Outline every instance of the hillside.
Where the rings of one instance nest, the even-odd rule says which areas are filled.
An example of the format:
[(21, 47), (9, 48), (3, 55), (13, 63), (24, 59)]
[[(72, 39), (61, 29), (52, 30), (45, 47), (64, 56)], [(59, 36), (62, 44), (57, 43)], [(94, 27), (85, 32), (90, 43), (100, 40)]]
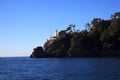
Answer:
[(67, 29), (59, 31), (60, 32), (56, 31), (56, 35), (51, 38), (45, 42), (44, 47), (39, 47), (35, 48), (32, 54), (31, 55), (32, 58), (49, 57), (120, 57), (120, 12), (117, 12), (112, 15), (111, 16), (109, 20), (105, 20), (100, 18), (95, 18), (89, 23), (88, 23), (85, 25), (86, 29), (81, 31), (75, 29), (75, 25), (72, 24), (67, 27)]

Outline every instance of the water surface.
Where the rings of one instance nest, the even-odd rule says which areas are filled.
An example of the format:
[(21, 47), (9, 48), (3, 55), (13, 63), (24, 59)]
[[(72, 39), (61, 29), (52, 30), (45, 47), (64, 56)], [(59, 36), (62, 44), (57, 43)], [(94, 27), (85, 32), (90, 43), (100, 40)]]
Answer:
[(18, 57), (14, 58), (8, 57), (10, 58), (0, 58), (0, 80), (120, 80), (120, 59), (118, 58), (44, 58), (36, 59), (25, 57)]

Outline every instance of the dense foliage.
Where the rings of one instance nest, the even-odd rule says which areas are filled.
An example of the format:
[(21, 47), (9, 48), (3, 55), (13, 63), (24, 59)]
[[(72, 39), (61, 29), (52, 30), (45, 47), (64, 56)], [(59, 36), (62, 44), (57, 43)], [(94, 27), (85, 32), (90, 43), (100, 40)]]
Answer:
[[(51, 39), (46, 42), (43, 48), (43, 49), (45, 56), (50, 57), (81, 57), (79, 56), (92, 57), (109, 56), (113, 57), (114, 56), (120, 56), (120, 12), (116, 12), (118, 13), (113, 14), (109, 20), (106, 20), (98, 18), (93, 19), (91, 22), (86, 24), (86, 29), (81, 31), (79, 30), (75, 30), (75, 25), (69, 25), (67, 29), (60, 31), (57, 36), (54, 36), (54, 39)], [(64, 32), (64, 38), (63, 36), (62, 32), (63, 34)]]

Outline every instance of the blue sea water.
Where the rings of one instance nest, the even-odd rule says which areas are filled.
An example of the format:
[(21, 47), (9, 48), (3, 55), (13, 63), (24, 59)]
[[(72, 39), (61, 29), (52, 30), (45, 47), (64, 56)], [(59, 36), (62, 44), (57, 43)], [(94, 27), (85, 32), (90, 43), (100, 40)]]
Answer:
[(0, 58), (0, 80), (120, 80), (120, 59), (118, 58), (42, 58), (36, 59), (25, 57), (13, 57), (15, 58), (10, 57), (8, 58)]

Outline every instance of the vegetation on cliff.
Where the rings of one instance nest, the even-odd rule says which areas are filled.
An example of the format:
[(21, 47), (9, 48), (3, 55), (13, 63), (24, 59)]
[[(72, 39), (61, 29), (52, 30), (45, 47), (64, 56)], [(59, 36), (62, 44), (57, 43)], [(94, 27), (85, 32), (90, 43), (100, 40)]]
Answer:
[(95, 18), (89, 23), (88, 23), (85, 25), (86, 29), (81, 31), (75, 29), (75, 25), (72, 24), (67, 27), (67, 29), (63, 30), (62, 30), (59, 32), (56, 31), (56, 36), (54, 36), (48, 40), (47, 41), (44, 45), (43, 50), (42, 48), (40, 49), (44, 51), (39, 51), (38, 49), (37, 53), (35, 49), (30, 57), (84, 57), (100, 57), (105, 56), (116, 57), (120, 56), (120, 12), (116, 12), (115, 14), (111, 15), (110, 19), (109, 20), (105, 20), (100, 18)]

